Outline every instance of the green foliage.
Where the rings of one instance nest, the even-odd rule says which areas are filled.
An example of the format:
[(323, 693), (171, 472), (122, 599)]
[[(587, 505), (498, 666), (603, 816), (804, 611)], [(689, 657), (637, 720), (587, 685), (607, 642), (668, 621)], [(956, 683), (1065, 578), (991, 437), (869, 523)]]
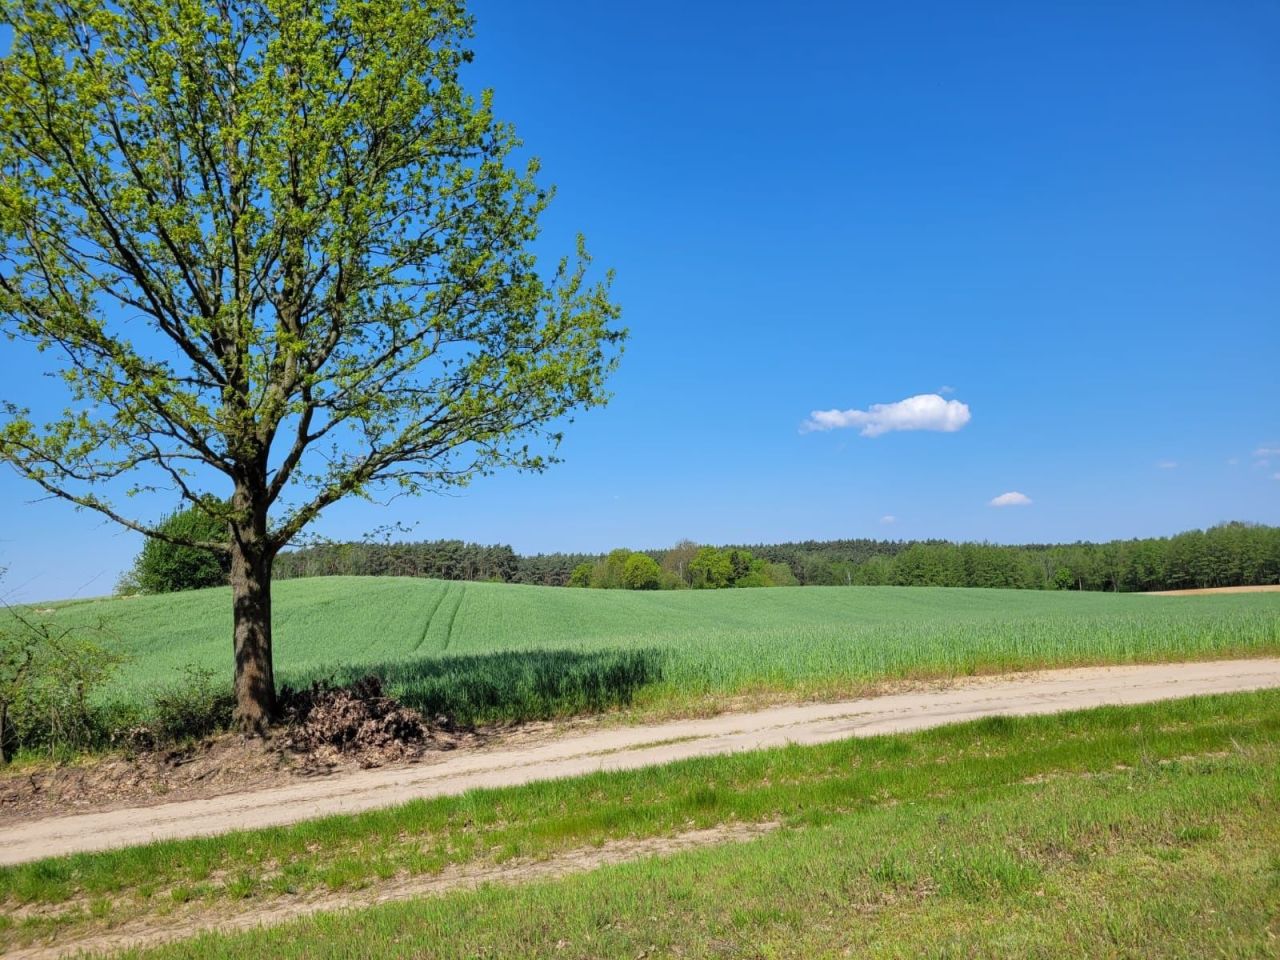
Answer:
[(159, 525), (158, 532), (174, 541), (149, 537), (135, 563), (129, 582), (145, 593), (163, 593), (223, 585), (227, 583), (230, 561), (229, 555), (185, 544), (193, 542), (225, 543), (229, 535), (225, 520), (201, 506), (193, 506), (169, 515)]
[[(765, 563), (764, 575), (770, 585), (908, 585), (1128, 591), (1280, 583), (1280, 528), (1235, 523), (1165, 538), (1097, 544), (1084, 543), (1050, 546), (1005, 546), (983, 543), (916, 542), (857, 540), (773, 544), (718, 548), (727, 553), (745, 553)], [(563, 553), (517, 556), (508, 546), (483, 546), (451, 540), (428, 543), (373, 544), (363, 543), (332, 544), (285, 553), (277, 558), (277, 577), (345, 575), (403, 575), (472, 580), (494, 579), (540, 585), (566, 585), (577, 566), (593, 566), (604, 557)], [(675, 589), (694, 585), (690, 566), (701, 548), (687, 539), (664, 551), (643, 551), (663, 567), (662, 589)]]
[(612, 551), (599, 563), (593, 569), (591, 580), (591, 587), (599, 589), (620, 589), (625, 587), (623, 575), (626, 564), (632, 552), (624, 548), (620, 548)]
[(101, 742), (104, 737), (103, 708), (96, 698), (124, 658), (87, 638), (88, 627), (63, 626), (28, 617), (26, 613), (10, 609), (0, 619), (0, 762), (6, 762), (17, 749), (41, 751), (51, 754), (79, 750)]
[(164, 486), (199, 505), (212, 490), (231, 491), (226, 548), (249, 574), (236, 578), (238, 712), (244, 729), (261, 730), (271, 712), (270, 560), (331, 504), (379, 490), (412, 494), (455, 488), (500, 468), (540, 471), (554, 463), (566, 414), (607, 403), (606, 383), (625, 339), (607, 275), (595, 279), (584, 240), (547, 270), (532, 252), (550, 196), (511, 126), (494, 115), (492, 93), (469, 94), (460, 72), (471, 59), (472, 20), (458, 0), (236, 0), (149, 0), (104, 6), (96, 0), (0, 0), (0, 21), (7, 29), (0, 79), (0, 332), (59, 359), (69, 401), (48, 421), (15, 404), (0, 404), (0, 459), (46, 492), (151, 536), (159, 531), (128, 513), (129, 495)]
[[(515, 130), (493, 114), (491, 95), (471, 96), (458, 73), (471, 55), (472, 20), (455, 0), (369, 0), (355, 16), (344, 0), (245, 0), (232, 11), (206, 0), (152, 0), (104, 9), (96, 0), (2, 0), (0, 17), (11, 29), (0, 88), (1, 246), (5, 266), (0, 305), (11, 332), (69, 354), (64, 376), (79, 406), (43, 428), (15, 409), (0, 433), (0, 453), (22, 473), (62, 497), (126, 520), (95, 482), (151, 471), (190, 489), (196, 463), (235, 482), (260, 508), (276, 506), (273, 542), (284, 545), (328, 503), (379, 484), (411, 492), (456, 485), (497, 466), (543, 469), (564, 412), (605, 402), (604, 382), (623, 337), (605, 283), (591, 283), (583, 244), (547, 278), (530, 251), (551, 193), (536, 182), (537, 162), (518, 165)], [(341, 456), (308, 455), (320, 436), (358, 447)], [(260, 446), (278, 435), (284, 447), (270, 475)], [(156, 337), (134, 337), (125, 325), (140, 318)]]
[(592, 575), (595, 565), (589, 562), (583, 562), (574, 567), (567, 583), (569, 587), (585, 588), (591, 586)]
[(273, 576), (277, 579), (317, 576), (352, 575), (375, 576), (408, 576), (447, 580), (512, 582), (519, 579), (520, 559), (509, 545), (484, 545), (456, 540), (381, 543), (377, 542), (323, 543), (283, 552), (277, 556), (273, 568)]
[(623, 585), (629, 590), (654, 590), (659, 589), (662, 583), (662, 571), (657, 562), (647, 555), (640, 553), (634, 553), (628, 557), (624, 565), (622, 576)]
[(733, 580), (734, 572), (728, 553), (713, 547), (701, 547), (689, 563), (691, 583), (695, 589), (718, 589), (730, 586)]
[(1234, 522), (1203, 530), (1192, 530), (1168, 538), (1054, 545), (1003, 546), (986, 543), (912, 542), (853, 540), (755, 545), (751, 551), (771, 562), (787, 564), (803, 585), (877, 585), (946, 586), (1134, 592), (1280, 583), (1280, 527)]
[(216, 679), (220, 674), (207, 667), (188, 665), (181, 670), (181, 679), (164, 687), (154, 695), (152, 708), (147, 719), (154, 737), (160, 743), (176, 743), (206, 736), (225, 729), (231, 725), (234, 699), (230, 685), (223, 680)]
[(767, 585), (774, 586), (798, 586), (799, 582), (788, 564), (782, 563), (767, 563), (764, 567), (764, 573), (767, 580)]
[(759, 587), (778, 585), (769, 576), (767, 563), (763, 559), (755, 557), (751, 551), (738, 548), (720, 549), (712, 547), (701, 547), (689, 563), (689, 568), (692, 586), (697, 589), (719, 589), (731, 587)]

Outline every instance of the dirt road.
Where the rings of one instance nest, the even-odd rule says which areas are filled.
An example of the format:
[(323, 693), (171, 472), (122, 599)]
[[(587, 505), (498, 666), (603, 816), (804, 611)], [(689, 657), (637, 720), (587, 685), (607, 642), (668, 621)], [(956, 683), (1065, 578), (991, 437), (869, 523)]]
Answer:
[(417, 798), (457, 794), (473, 788), (508, 786), (605, 770), (623, 770), (688, 758), (794, 744), (816, 744), (851, 737), (908, 731), (995, 715), (1040, 714), (1111, 704), (1136, 704), (1171, 698), (1280, 686), (1280, 659), (1249, 660), (1056, 670), (1014, 676), (966, 679), (946, 688), (836, 703), (808, 704), (655, 725), (603, 729), (518, 750), (461, 753), (435, 764), (363, 771), (335, 778), (213, 798), (45, 819), (15, 825), (0, 831), (0, 864), (12, 864), (50, 856), (276, 825), (393, 805)]

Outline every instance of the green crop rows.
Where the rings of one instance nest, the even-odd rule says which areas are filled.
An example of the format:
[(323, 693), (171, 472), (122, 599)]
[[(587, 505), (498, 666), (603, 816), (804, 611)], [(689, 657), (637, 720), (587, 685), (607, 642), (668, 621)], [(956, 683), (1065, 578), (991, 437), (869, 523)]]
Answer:
[[(284, 683), (379, 672), (393, 691), (426, 712), (450, 714), (464, 721), (513, 720), (589, 711), (627, 703), (652, 712), (688, 709), (709, 699), (745, 694), (837, 695), (896, 678), (958, 675), (1045, 666), (1263, 654), (1280, 651), (1280, 594), (1163, 598), (1146, 596), (965, 589), (871, 587), (640, 593), (387, 578), (326, 578), (280, 582), (274, 590), (277, 673)], [(116, 700), (143, 699), (191, 663), (231, 674), (230, 597), (224, 588), (171, 595), (78, 602), (45, 615), (65, 624), (104, 625), (109, 643), (130, 657), (107, 695)]]

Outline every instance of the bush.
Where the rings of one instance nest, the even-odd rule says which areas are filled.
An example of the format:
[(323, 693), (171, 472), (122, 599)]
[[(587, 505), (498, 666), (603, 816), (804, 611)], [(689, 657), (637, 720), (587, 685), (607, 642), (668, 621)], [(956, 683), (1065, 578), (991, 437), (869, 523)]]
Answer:
[[(133, 571), (122, 581), (121, 589), (134, 588), (147, 593), (164, 593), (224, 585), (228, 582), (229, 556), (203, 549), (177, 545), (155, 538), (147, 540), (135, 563)], [(211, 503), (208, 508), (194, 506), (171, 515), (162, 522), (159, 529), (170, 536), (200, 541), (225, 542), (229, 538), (225, 521), (216, 517), (222, 505)]]
[(85, 749), (106, 739), (108, 726), (101, 708), (94, 704), (93, 695), (103, 687), (123, 658), (68, 629), (31, 619), (12, 610), (0, 628), (0, 763), (6, 762), (19, 749), (39, 750), (52, 754)]
[(215, 679), (215, 671), (190, 665), (182, 669), (183, 679), (155, 694), (150, 719), (150, 731), (156, 742), (181, 742), (202, 737), (230, 728), (234, 706), (234, 694), (227, 684)]
[(592, 577), (594, 569), (594, 565), (590, 562), (582, 562), (573, 568), (567, 583), (568, 587), (581, 588), (586, 588), (591, 586)]

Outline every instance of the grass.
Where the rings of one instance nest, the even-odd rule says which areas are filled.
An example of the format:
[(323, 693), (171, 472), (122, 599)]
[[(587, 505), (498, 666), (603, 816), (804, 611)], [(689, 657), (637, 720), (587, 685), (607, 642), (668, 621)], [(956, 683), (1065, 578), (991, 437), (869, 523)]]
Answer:
[[(392, 692), (429, 714), (444, 713), (464, 722), (525, 720), (631, 705), (645, 714), (689, 711), (726, 697), (762, 693), (817, 697), (857, 691), (886, 680), (1089, 663), (1117, 663), (1280, 652), (1280, 594), (1180, 597), (962, 589), (869, 587), (641, 593), (388, 578), (323, 578), (280, 582), (274, 589), (277, 676), (296, 684), (327, 675), (343, 680), (369, 671), (383, 674)], [(190, 663), (231, 674), (230, 599), (226, 588), (171, 595), (59, 605), (48, 617), (67, 624), (106, 623), (114, 645), (131, 658), (107, 695), (122, 701), (140, 701)]]
[(652, 837), (733, 822), (783, 822), (780, 831), (761, 840), (616, 867), (566, 880), (469, 893), (299, 921), (281, 929), (196, 940), (155, 954), (186, 957), (595, 956), (837, 956), (848, 947), (857, 955), (1273, 955), (1280, 918), (1280, 690), (1032, 718), (996, 718), (918, 733), (680, 762), (669, 766), (484, 791), (292, 826), (54, 859), (0, 870), (0, 947), (92, 931), (154, 914), (252, 901), (266, 905), (315, 891), (358, 890), (386, 879), (437, 874), (448, 865), (544, 857), (617, 839)]
[(745, 845), (687, 853), (671, 860), (626, 864), (566, 880), (310, 917), (278, 928), (231, 936), (210, 935), (159, 950), (126, 954), (156, 958), (371, 958), (417, 956), (440, 958), (762, 957), (1274, 957), (1280, 895), (1277, 810), (1264, 791), (1276, 788), (1275, 776), (1244, 765), (1190, 763), (1183, 769), (1112, 777), (1103, 781), (1060, 782), (1020, 797), (1012, 790), (960, 809), (935, 801), (847, 816)]

